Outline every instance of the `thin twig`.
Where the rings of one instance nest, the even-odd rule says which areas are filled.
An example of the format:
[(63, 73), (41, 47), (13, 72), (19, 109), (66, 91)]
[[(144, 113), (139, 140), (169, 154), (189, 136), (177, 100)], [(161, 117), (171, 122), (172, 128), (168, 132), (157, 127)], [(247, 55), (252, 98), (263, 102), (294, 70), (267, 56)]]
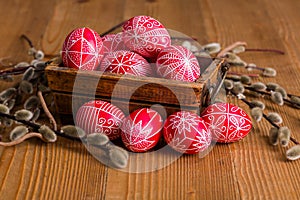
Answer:
[(32, 42), (24, 33), (23, 35), (22, 33), (21, 38), (25, 39), (31, 48), (33, 48), (34, 47)]
[(45, 142), (48, 142), (43, 138), (42, 134), (35, 132), (31, 132), (29, 133), (28, 133), (22, 137), (16, 140), (8, 142), (0, 142), (0, 146), (6, 146), (4, 147), (14, 146), (21, 143), (27, 139), (36, 137), (39, 138)]
[(285, 54), (285, 52), (277, 49), (265, 49), (251, 48), (246, 48), (245, 51), (249, 51), (264, 52), (270, 52), (277, 53), (283, 55)]
[(257, 78), (261, 76), (258, 74), (244, 74), (236, 72), (228, 72), (228, 75), (238, 75), (239, 76), (246, 75), (250, 77)]
[(238, 41), (228, 46), (221, 51), (217, 54), (217, 57), (221, 58), (222, 57), (228, 52), (239, 46), (247, 46), (247, 43), (245, 42)]
[(39, 98), (43, 109), (45, 113), (49, 119), (53, 126), (54, 131), (57, 131), (57, 124), (55, 119), (49, 110), (46, 104), (41, 91), (37, 91), (39, 92), (37, 94)]

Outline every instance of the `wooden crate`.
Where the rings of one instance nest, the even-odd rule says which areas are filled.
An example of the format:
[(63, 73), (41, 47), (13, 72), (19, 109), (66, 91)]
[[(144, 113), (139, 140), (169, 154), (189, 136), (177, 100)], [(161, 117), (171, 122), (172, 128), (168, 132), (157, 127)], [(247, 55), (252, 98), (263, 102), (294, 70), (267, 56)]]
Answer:
[(151, 107), (164, 115), (168, 115), (176, 111), (183, 110), (190, 110), (198, 113), (203, 107), (207, 106), (220, 87), (227, 67), (222, 60), (212, 60), (208, 58), (200, 58), (199, 62), (201, 66), (201, 77), (195, 82), (185, 82), (152, 77), (139, 77), (128, 75), (121, 75), (107, 72), (91, 71), (84, 71), (72, 69), (56, 65), (49, 65), (46, 69), (46, 75), (48, 80), (49, 86), (53, 92), (57, 112), (63, 120), (68, 119), (72, 119), (72, 114), (74, 116), (81, 105), (89, 100), (98, 99), (110, 102), (122, 109), (126, 115), (136, 109), (144, 107)]

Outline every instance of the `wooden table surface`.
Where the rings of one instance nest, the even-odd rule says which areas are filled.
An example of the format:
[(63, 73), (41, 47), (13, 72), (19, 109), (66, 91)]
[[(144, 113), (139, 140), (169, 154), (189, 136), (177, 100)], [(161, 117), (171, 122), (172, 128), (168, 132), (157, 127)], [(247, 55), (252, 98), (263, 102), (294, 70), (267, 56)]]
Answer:
[[(254, 199), (297, 199), (300, 195), (300, 160), (292, 162), (286, 160), (285, 155), (287, 148), (269, 145), (267, 137), (270, 125), (263, 119), (259, 124), (255, 122), (252, 132), (240, 142), (227, 145), (216, 145), (208, 155), (201, 159), (196, 156), (184, 156), (162, 169), (147, 173), (128, 173), (109, 168), (97, 161), (81, 143), (60, 138), (53, 144), (46, 144), (38, 140), (32, 139), (14, 147), (0, 148), (0, 199)], [(88, 26), (101, 33), (118, 23), (135, 15), (150, 15), (160, 20), (167, 28), (182, 32), (189, 36), (197, 38), (200, 44), (218, 42), (225, 46), (237, 41), (246, 41), (249, 48), (273, 48), (285, 51), (285, 55), (270, 53), (247, 52), (241, 55), (244, 60), (255, 63), (260, 66), (276, 68), (278, 74), (276, 78), (260, 78), (262, 82), (276, 82), (283, 86), (290, 93), (300, 95), (300, 0), (255, 0), (251, 1), (227, 0), (130, 0), (123, 1), (115, 0), (106, 1), (76, 0), (58, 1), (22, 0), (2, 1), (0, 3), (0, 57), (10, 57), (14, 62), (30, 60), (27, 51), (28, 47), (25, 42), (19, 39), (23, 33), (31, 38), (36, 47), (43, 49), (50, 56), (59, 53), (66, 34), (76, 27)], [(260, 98), (266, 103), (268, 111), (279, 112), (283, 118), (283, 124), (291, 129), (293, 136), (300, 141), (300, 111), (285, 105), (280, 107), (266, 99)], [(228, 101), (240, 106), (249, 112), (249, 109), (241, 102), (232, 97), (228, 97)], [(246, 72), (242, 69), (235, 68), (231, 70)]]

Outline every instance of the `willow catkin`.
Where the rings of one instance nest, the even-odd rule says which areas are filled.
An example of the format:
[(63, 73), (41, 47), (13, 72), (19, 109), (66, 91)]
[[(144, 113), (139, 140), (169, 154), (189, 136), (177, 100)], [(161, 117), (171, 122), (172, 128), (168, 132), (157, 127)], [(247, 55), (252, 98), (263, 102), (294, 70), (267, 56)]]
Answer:
[(300, 158), (300, 145), (296, 145), (287, 150), (286, 154), (286, 158), (289, 160), (296, 160)]
[(26, 94), (32, 94), (33, 92), (33, 87), (32, 83), (29, 82), (25, 80), (23, 80), (20, 82), (19, 89), (20, 91)]
[(22, 79), (23, 80), (29, 81), (33, 78), (34, 74), (34, 69), (31, 67), (29, 67), (24, 73)]
[(20, 138), (29, 132), (28, 128), (26, 126), (20, 125), (21, 126), (17, 126), (10, 132), (9, 137), (9, 139), (12, 141), (16, 140)]
[(110, 140), (109, 140), (108, 136), (102, 133), (91, 133), (93, 134), (88, 134), (86, 139), (88, 144), (90, 145), (103, 146), (107, 144)]
[(33, 113), (33, 115), (30, 121), (36, 122), (34, 121), (36, 121), (36, 119), (37, 121), (40, 116), (40, 112), (41, 112), (39, 108), (36, 108)]
[(250, 87), (257, 91), (265, 91), (267, 87), (266, 86), (264, 83), (260, 82), (257, 82), (252, 84), (251, 83)]
[(238, 82), (234, 82), (233, 86), (232, 91), (237, 94), (241, 94), (244, 93), (245, 89), (242, 83)]
[(109, 156), (110, 160), (114, 167), (119, 168), (125, 168), (127, 166), (128, 160), (128, 153), (121, 149), (120, 147), (112, 146), (109, 151)]
[(279, 141), (281, 145), (281, 146), (285, 147), (288, 146), (291, 134), (291, 133), (288, 127), (284, 126), (286, 127), (280, 127), (278, 131), (278, 135)]
[(258, 100), (253, 100), (250, 102), (254, 107), (258, 107), (262, 109), (263, 111), (265, 108), (265, 104), (262, 102)]
[(46, 125), (42, 125), (38, 130), (38, 132), (42, 134), (43, 138), (48, 142), (55, 142), (57, 140), (57, 136), (54, 131), (47, 126)]
[(275, 91), (276, 92), (282, 93), (281, 94), (283, 98), (287, 98), (287, 93), (285, 89), (282, 87), (280, 86), (276, 88)]
[(262, 75), (268, 77), (275, 77), (277, 74), (276, 70), (272, 68), (265, 68), (263, 71)]
[(24, 109), (30, 110), (33, 109), (33, 110), (37, 108), (40, 104), (40, 102), (39, 98), (35, 95), (32, 95), (34, 96), (30, 96), (25, 102), (24, 105)]
[(71, 125), (68, 125), (61, 127), (61, 133), (62, 133), (69, 136), (78, 138), (82, 138), (86, 136), (86, 132), (82, 129), (79, 127)]
[(277, 113), (275, 112), (271, 112), (267, 114), (267, 116), (269, 119), (270, 120), (274, 123), (277, 124), (281, 124), (283, 121), (282, 117)]
[(274, 90), (278, 87), (280, 87), (279, 84), (271, 82), (270, 82), (266, 84), (267, 90), (272, 91), (276, 91)]
[(271, 92), (271, 100), (275, 103), (281, 106), (284, 104), (284, 101), (281, 93), (277, 92)]
[(23, 120), (27, 121), (31, 120), (32, 116), (33, 118), (33, 113), (30, 111), (25, 109), (21, 109), (21, 110), (16, 111), (14, 115), (17, 120)]
[(240, 79), (240, 81), (244, 84), (251, 84), (252, 80), (250, 76), (246, 75), (242, 75)]
[(232, 51), (232, 53), (237, 54), (244, 52), (245, 52), (246, 49), (244, 45), (242, 45), (235, 47)]
[(235, 81), (240, 81), (241, 80), (241, 76), (234, 74), (229, 74), (225, 77), (228, 79)]
[(203, 49), (209, 53), (209, 54), (213, 54), (218, 53), (221, 49), (221, 45), (218, 43), (210, 43), (205, 45), (204, 44)]
[(259, 107), (255, 107), (251, 109), (251, 114), (252, 118), (258, 122), (261, 121), (261, 120), (263, 116), (263, 112), (261, 108)]
[(5, 114), (9, 114), (10, 110), (9, 109), (6, 105), (2, 104), (0, 104), (0, 112)]
[(270, 144), (275, 145), (273, 146), (278, 145), (279, 141), (278, 134), (278, 129), (275, 127), (271, 127), (271, 129), (269, 131), (269, 138)]
[(292, 103), (300, 105), (300, 98), (296, 96), (292, 96), (291, 95), (290, 100)]
[(233, 87), (233, 81), (231, 80), (225, 79), (224, 82), (224, 86), (227, 90), (231, 90)]
[(5, 90), (0, 93), (0, 101), (5, 101), (12, 98), (16, 93), (17, 92), (16, 88), (9, 88)]
[(27, 62), (20, 62), (13, 67), (15, 68), (21, 68), (30, 66), (31, 65)]
[(16, 100), (14, 99), (9, 99), (6, 103), (6, 104), (10, 111), (11, 110), (14, 108)]

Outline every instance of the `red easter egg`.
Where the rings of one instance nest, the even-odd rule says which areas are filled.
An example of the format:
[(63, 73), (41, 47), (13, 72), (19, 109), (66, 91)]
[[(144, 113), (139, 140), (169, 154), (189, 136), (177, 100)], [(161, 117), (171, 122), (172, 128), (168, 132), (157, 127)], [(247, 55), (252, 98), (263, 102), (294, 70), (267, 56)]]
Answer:
[(222, 143), (229, 143), (238, 141), (244, 138), (251, 130), (252, 126), (252, 122), (248, 114), (243, 110), (237, 106), (231, 104), (225, 103), (217, 103), (209, 106), (203, 111), (201, 115), (212, 134), (213, 140)]
[(163, 133), (165, 141), (174, 149), (179, 152), (189, 154), (193, 154), (204, 151), (208, 148), (211, 143), (211, 134), (209, 130), (205, 124), (202, 118), (196, 114), (192, 112), (186, 111), (179, 111), (169, 116), (165, 122), (163, 129)]
[(72, 31), (66, 38), (63, 45), (62, 52), (62, 58), (64, 66), (84, 70), (94, 70), (99, 64), (103, 56), (103, 44), (102, 40), (98, 34), (98, 33), (89, 28), (79, 28)]
[(109, 53), (112, 52), (120, 50), (129, 50), (125, 45), (122, 39), (122, 33), (118, 33), (116, 34), (109, 34), (102, 37), (103, 43), (103, 54), (104, 56)]
[(137, 16), (128, 20), (123, 26), (123, 40), (125, 44), (130, 50), (140, 54), (144, 57), (149, 58), (156, 58), (157, 54), (163, 49), (171, 44), (171, 40), (170, 36), (168, 32), (165, 28), (160, 22), (153, 18), (148, 16)]
[(130, 150), (134, 152), (145, 152), (154, 147), (158, 142), (160, 138), (163, 122), (162, 118), (159, 113), (154, 110), (147, 108), (143, 108), (134, 111), (128, 116), (124, 120), (121, 129), (122, 130), (121, 135), (122, 140), (126, 147)]
[(75, 124), (81, 128), (86, 131), (87, 134), (96, 133), (102, 133), (106, 134), (109, 138), (111, 140), (117, 139), (120, 135), (121, 130), (120, 129), (122, 122), (125, 117), (124, 113), (117, 107), (107, 102), (99, 100), (90, 101), (81, 106), (77, 112), (76, 117)]
[(192, 52), (185, 48), (186, 47), (178, 46), (170, 46), (161, 51), (158, 56), (156, 62), (157, 74), (164, 78), (177, 80), (186, 81), (192, 82), (196, 80), (200, 77), (200, 67), (197, 59)]
[(152, 69), (149, 63), (141, 56), (133, 52), (120, 50), (120, 51), (111, 52), (105, 56), (101, 63), (100, 68), (101, 71), (107, 71), (120, 74), (129, 74), (137, 76), (151, 76), (152, 74)]

